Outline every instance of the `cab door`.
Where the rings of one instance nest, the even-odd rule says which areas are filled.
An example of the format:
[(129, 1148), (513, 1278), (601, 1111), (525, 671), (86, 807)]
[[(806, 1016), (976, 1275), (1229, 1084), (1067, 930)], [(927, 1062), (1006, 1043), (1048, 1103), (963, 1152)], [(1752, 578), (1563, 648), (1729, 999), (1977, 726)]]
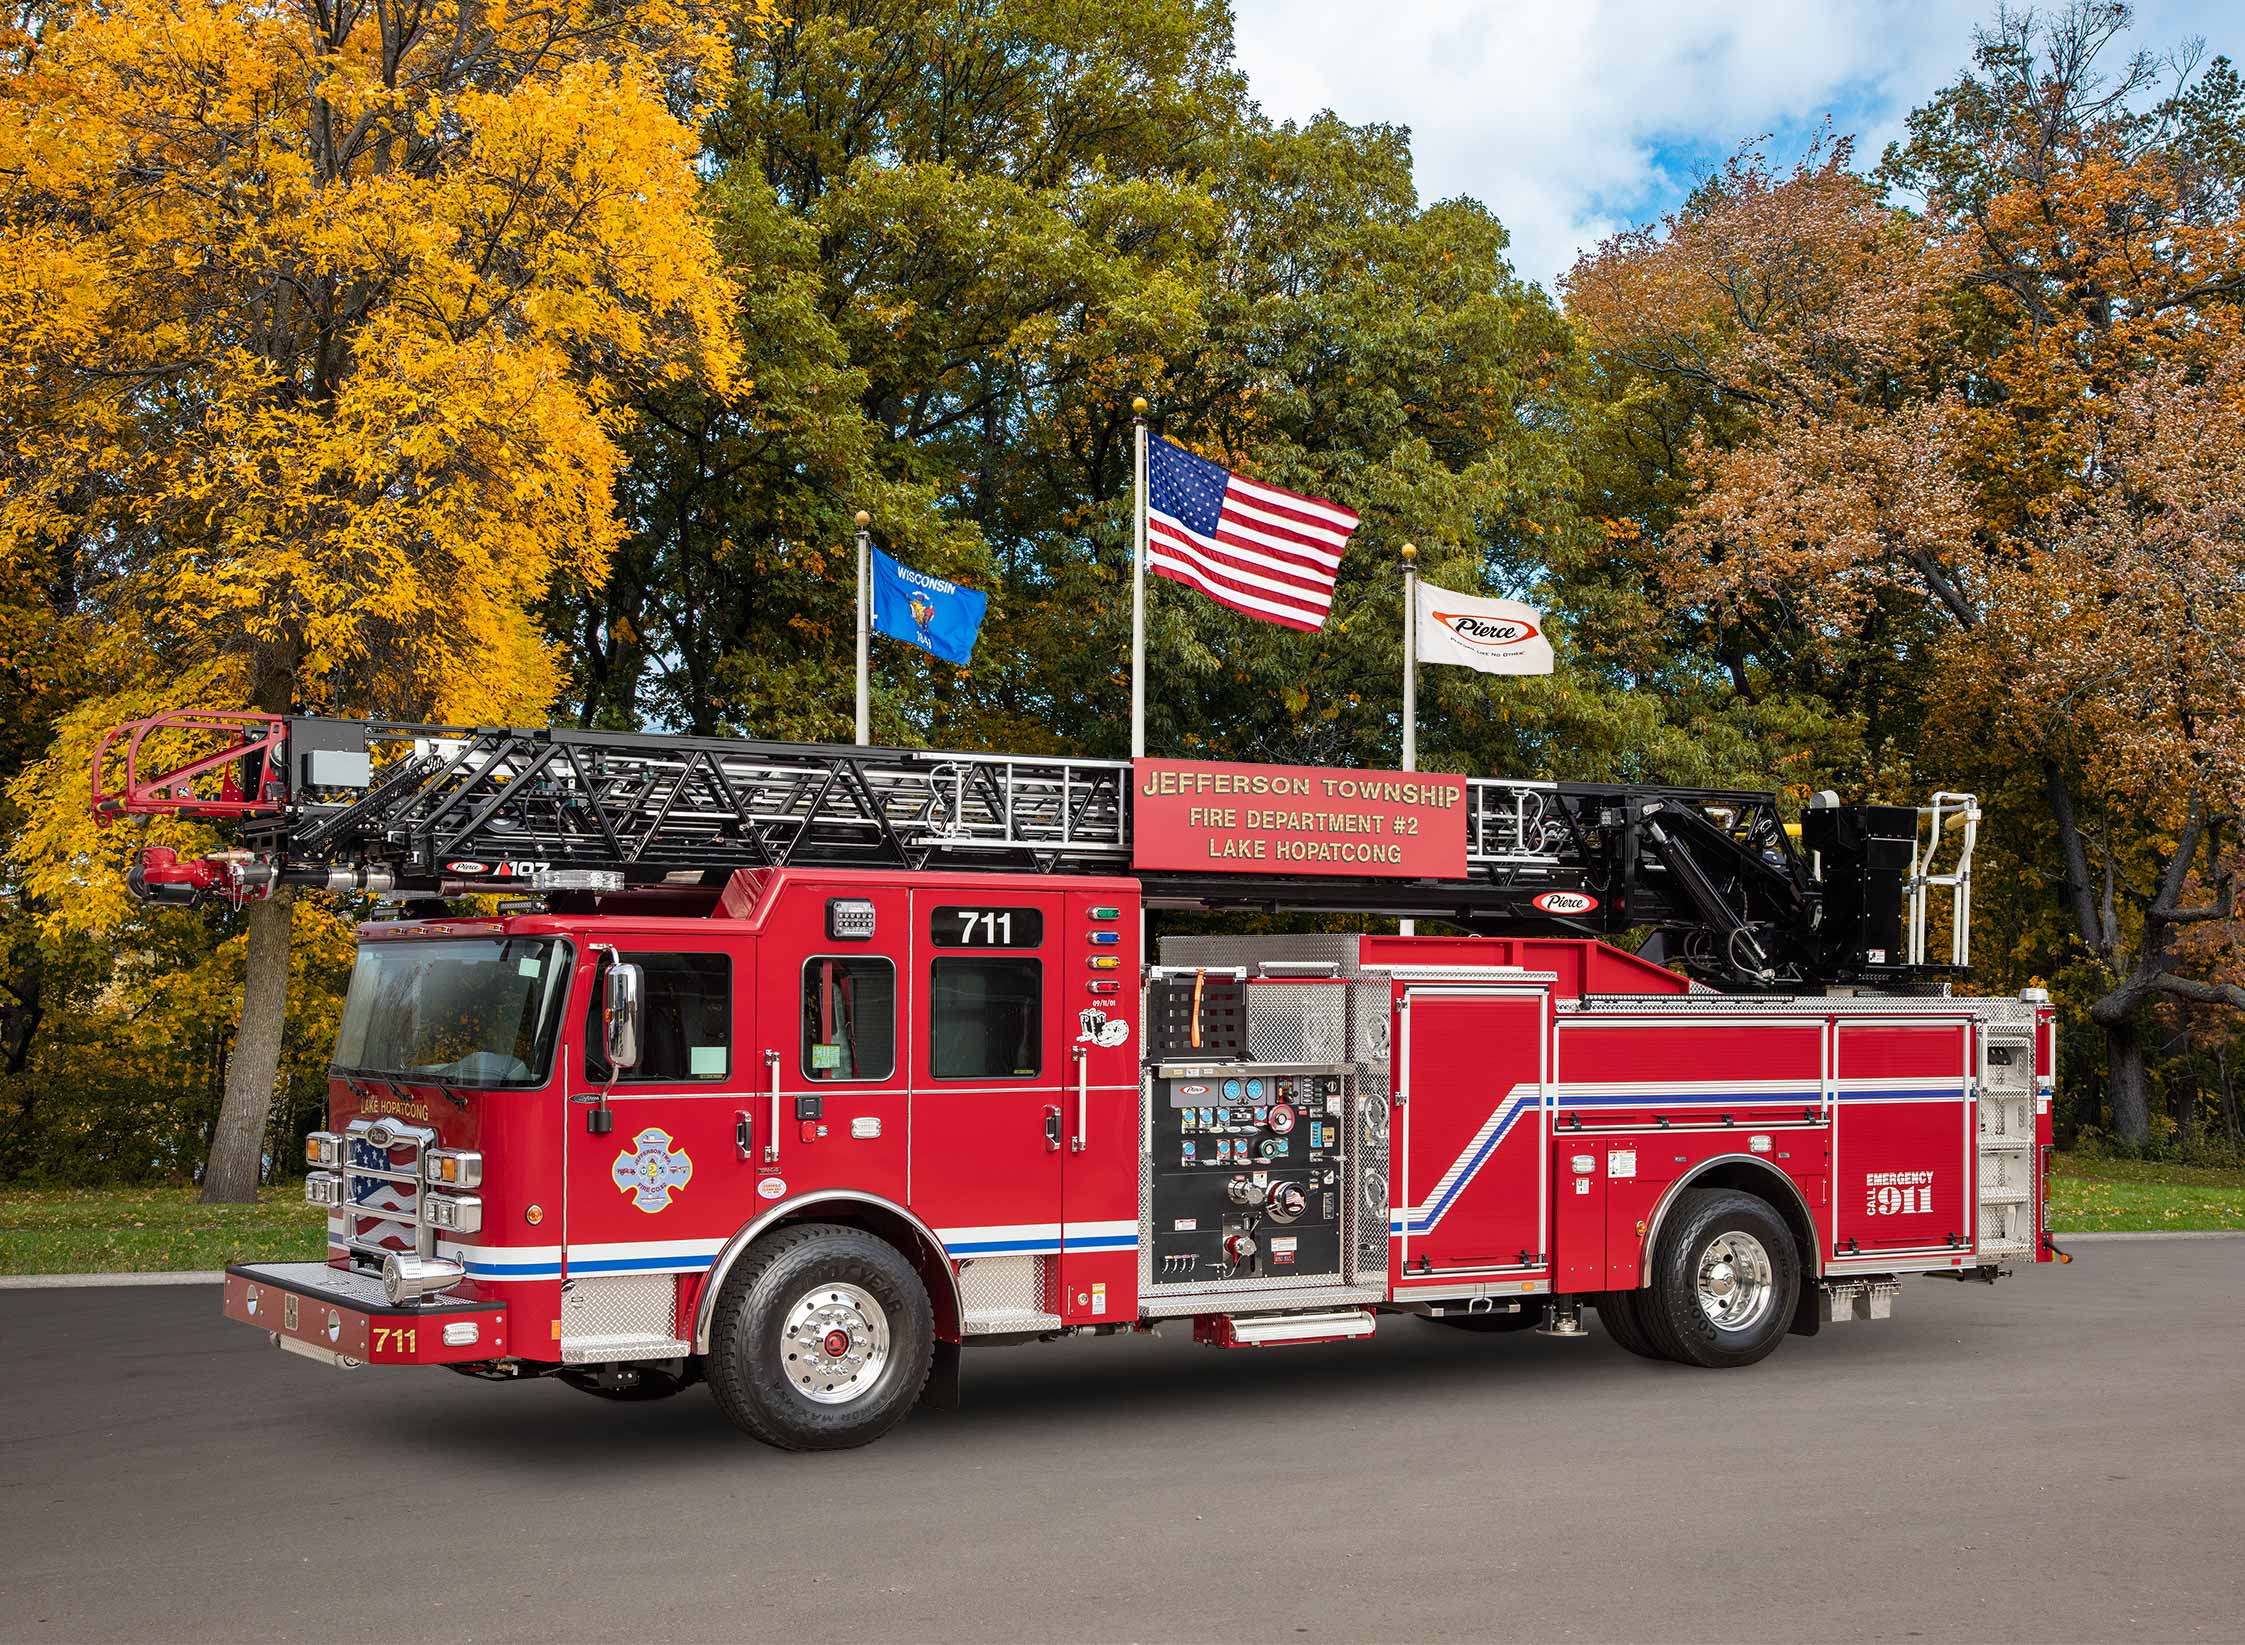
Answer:
[(822, 1189), (847, 1189), (904, 1203), (910, 1074), (903, 1033), (912, 997), (910, 898), (902, 887), (809, 884), (795, 889), (767, 921), (757, 952), (758, 995), (761, 1003), (755, 1075), (759, 1089), (743, 1115), (756, 1202), (743, 1201), (743, 1222), (755, 1209)]
[(1071, 1092), (1066, 1122), (1059, 1314), (1073, 1324), (1135, 1317), (1138, 1262), (1142, 1042), (1138, 1022), (1139, 938), (1136, 897), (1107, 892), (1067, 894), (1067, 927), (1055, 971), (1056, 996), (1049, 1006), (1069, 1040)]
[(1077, 1068), (1060, 1024), (1069, 960), (1065, 897), (1053, 892), (1020, 892), (1008, 886), (992, 890), (925, 889), (912, 892), (913, 980), (910, 1205), (961, 1265), (961, 1292), (968, 1311), (988, 1328), (1002, 1328), (1001, 1316), (1030, 1326), (1060, 1314), (1059, 1258), (1062, 1247), (1063, 1180)]

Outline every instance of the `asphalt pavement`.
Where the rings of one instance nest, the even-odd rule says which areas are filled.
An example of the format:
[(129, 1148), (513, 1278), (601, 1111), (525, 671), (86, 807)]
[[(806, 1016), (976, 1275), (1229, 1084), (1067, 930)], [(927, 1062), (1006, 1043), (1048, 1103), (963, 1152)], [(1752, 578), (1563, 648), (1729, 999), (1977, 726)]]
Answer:
[(0, 1293), (0, 1639), (665, 1641), (1633, 1639), (2236, 1640), (2245, 1611), (2245, 1239), (2085, 1245), (2071, 1268), (2037, 1267), (1992, 1289), (1927, 1279), (1906, 1283), (1891, 1321), (1831, 1327), (1747, 1371), (1714, 1373), (1641, 1362), (1602, 1338), (1487, 1337), (1391, 1318), (1372, 1342), (1223, 1353), (1194, 1346), (1187, 1331), (969, 1353), (963, 1411), (919, 1414), (872, 1448), (788, 1457), (736, 1435), (701, 1388), (657, 1405), (611, 1405), (553, 1383), (490, 1386), (440, 1371), (338, 1371), (270, 1350), (258, 1334), (220, 1320), (215, 1288), (59, 1289)]

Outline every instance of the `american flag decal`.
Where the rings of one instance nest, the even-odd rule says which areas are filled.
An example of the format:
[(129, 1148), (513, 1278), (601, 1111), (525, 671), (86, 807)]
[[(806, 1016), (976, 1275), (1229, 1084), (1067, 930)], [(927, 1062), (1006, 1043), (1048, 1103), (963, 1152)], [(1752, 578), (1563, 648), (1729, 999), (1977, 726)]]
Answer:
[(1195, 588), (1220, 603), (1254, 618), (1305, 631), (1320, 630), (1329, 611), (1342, 553), (1360, 517), (1337, 504), (1253, 481), (1162, 438), (1153, 441), (1147, 460), (1147, 566), (1153, 573)]

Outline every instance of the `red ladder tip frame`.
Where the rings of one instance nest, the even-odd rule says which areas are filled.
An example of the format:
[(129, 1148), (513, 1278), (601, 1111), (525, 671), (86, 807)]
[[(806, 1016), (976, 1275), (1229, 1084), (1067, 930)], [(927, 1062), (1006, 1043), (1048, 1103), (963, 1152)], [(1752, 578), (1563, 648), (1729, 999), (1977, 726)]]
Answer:
[[(104, 826), (123, 817), (160, 815), (231, 818), (277, 813), (285, 807), (286, 717), (256, 712), (184, 709), (119, 724), (102, 735), (91, 762), (91, 811), (97, 823)], [(181, 763), (158, 762), (148, 748), (150, 738), (174, 734), (201, 739), (218, 738), (223, 746)], [(255, 792), (245, 790), (243, 776), (258, 761)], [(217, 778), (217, 793), (207, 792), (208, 779)], [(115, 786), (105, 786), (105, 777), (114, 773)]]

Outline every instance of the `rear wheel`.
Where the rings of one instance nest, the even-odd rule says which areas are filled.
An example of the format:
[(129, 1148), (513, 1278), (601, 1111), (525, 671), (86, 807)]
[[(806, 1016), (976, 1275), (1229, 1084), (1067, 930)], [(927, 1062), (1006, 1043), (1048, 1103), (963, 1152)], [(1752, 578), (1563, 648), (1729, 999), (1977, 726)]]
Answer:
[(1800, 1263), (1790, 1230), (1768, 1202), (1736, 1190), (1689, 1190), (1671, 1211), (1655, 1254), (1652, 1285), (1639, 1299), (1637, 1317), (1650, 1344), (1667, 1358), (1712, 1369), (1754, 1364), (1773, 1350), (1789, 1328), (1799, 1291)]
[(1661, 1359), (1666, 1357), (1650, 1338), (1642, 1321), (1640, 1310), (1643, 1294), (1634, 1290), (1601, 1293), (1597, 1300), (1596, 1308), (1601, 1324), (1610, 1338), (1630, 1353), (1650, 1359)]
[(712, 1321), (707, 1378), (726, 1417), (756, 1438), (789, 1451), (861, 1446), (889, 1430), (911, 1410), (926, 1383), (932, 1359), (933, 1319), (926, 1289), (910, 1263), (888, 1243), (856, 1229), (808, 1223), (766, 1237), (744, 1256), (725, 1282)]

